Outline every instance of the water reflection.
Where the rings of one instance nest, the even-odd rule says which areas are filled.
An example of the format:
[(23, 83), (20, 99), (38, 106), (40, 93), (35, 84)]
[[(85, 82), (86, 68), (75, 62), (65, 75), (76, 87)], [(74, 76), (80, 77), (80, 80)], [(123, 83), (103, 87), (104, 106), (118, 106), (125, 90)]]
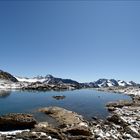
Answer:
[(0, 90), (0, 98), (7, 98), (9, 95), (10, 97), (11, 91)]

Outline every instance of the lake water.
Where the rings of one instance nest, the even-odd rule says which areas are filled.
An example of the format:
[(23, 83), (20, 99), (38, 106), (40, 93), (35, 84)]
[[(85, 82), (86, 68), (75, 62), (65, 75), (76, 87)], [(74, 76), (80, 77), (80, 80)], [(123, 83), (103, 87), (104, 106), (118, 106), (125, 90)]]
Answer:
[[(43, 121), (44, 117), (47, 117), (40, 113), (37, 113), (37, 109), (42, 108), (40, 107), (57, 106), (62, 107), (76, 112), (82, 115), (87, 119), (91, 119), (94, 116), (96, 116), (103, 119), (104, 118), (108, 115), (108, 112), (105, 106), (106, 103), (110, 101), (123, 100), (132, 100), (129, 96), (117, 93), (113, 93), (101, 92), (91, 89), (81, 89), (83, 90), (63, 91), (55, 91), (39, 92), (31, 91), (33, 92), (27, 91), (12, 91), (0, 93), (0, 115), (10, 113), (33, 113), (35, 116), (37, 120)], [(57, 100), (52, 97), (59, 95), (63, 95), (66, 97), (62, 100)]]

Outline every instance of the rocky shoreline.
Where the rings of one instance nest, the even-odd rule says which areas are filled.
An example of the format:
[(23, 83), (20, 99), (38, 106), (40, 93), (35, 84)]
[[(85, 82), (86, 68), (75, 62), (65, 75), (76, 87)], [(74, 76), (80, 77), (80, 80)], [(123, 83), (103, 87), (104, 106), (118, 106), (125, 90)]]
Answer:
[[(3, 133), (5, 132), (0, 132), (0, 139), (3, 140), (30, 140), (34, 139), (41, 140), (92, 140), (96, 139), (99, 140), (119, 140), (117, 139), (124, 140), (136, 140), (140, 139), (140, 94), (139, 96), (140, 88), (138, 87), (129, 87), (125, 88), (121, 88), (111, 89), (112, 90), (105, 88), (99, 90), (115, 92), (126, 93), (132, 97), (132, 101), (121, 101), (108, 103), (106, 106), (110, 112), (110, 114), (107, 118), (106, 120), (101, 120), (97, 118), (93, 118), (93, 120), (89, 122), (90, 121), (85, 120), (82, 116), (74, 112), (58, 107), (50, 107), (42, 108), (38, 110), (42, 112), (56, 120), (57, 124), (57, 126), (52, 125), (54, 124), (49, 124), (47, 121), (43, 122), (38, 122), (28, 114), (14, 114), (3, 117), (0, 117), (0, 124), (4, 126), (8, 123), (8, 127), (9, 127), (14, 124), (18, 125), (18, 127), (22, 124), (21, 126), (24, 125), (26, 130), (15, 132)], [(9, 123), (10, 122), (9, 118), (14, 123)], [(28, 125), (27, 126), (28, 123), (32, 124), (32, 126)], [(30, 123), (32, 119), (34, 123)]]
[(97, 90), (107, 92), (120, 93), (130, 95), (133, 97), (134, 96), (140, 96), (140, 86), (126, 86), (128, 87), (118, 86), (116, 87), (114, 86), (111, 87), (97, 88)]

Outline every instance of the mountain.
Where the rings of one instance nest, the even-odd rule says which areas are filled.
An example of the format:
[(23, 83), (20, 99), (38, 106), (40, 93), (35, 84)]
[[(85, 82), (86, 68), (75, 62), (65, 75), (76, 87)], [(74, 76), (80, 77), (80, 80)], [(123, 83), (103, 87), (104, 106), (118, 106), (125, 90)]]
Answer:
[(84, 83), (85, 87), (94, 87), (92, 88), (106, 87), (121, 86), (125, 87), (128, 86), (136, 86), (137, 84), (136, 83), (132, 81), (128, 82), (120, 80), (110, 79), (100, 79), (94, 82), (86, 83)]
[(0, 80), (5, 80), (13, 82), (18, 82), (18, 80), (13, 76), (9, 73), (7, 72), (3, 72), (5, 71), (0, 70)]
[(31, 78), (23, 77), (15, 77), (9, 73), (4, 71), (0, 70), (0, 89), (7, 89), (5, 88), (14, 89), (19, 89), (23, 88), (28, 89), (28, 88), (33, 89), (71, 89), (88, 88), (92, 88), (109, 87), (116, 87), (120, 86), (124, 87), (129, 86), (140, 86), (140, 85), (132, 81), (128, 82), (120, 80), (110, 79), (100, 79), (96, 81), (87, 83), (80, 83), (74, 80), (68, 79), (58, 78), (51, 75), (47, 75), (43, 77), (44, 76), (39, 76)]
[(51, 75), (46, 75), (45, 77), (41, 76), (33, 77), (35, 78), (30, 78), (16, 77), (18, 81), (23, 82), (32, 82), (30, 83), (36, 82), (40, 82), (46, 84), (71, 84), (78, 85), (80, 84), (76, 81), (69, 79), (67, 79), (57, 78)]
[(52, 75), (47, 75), (45, 78), (47, 79), (42, 83), (53, 84), (71, 84), (78, 85), (80, 84), (76, 81), (69, 79), (65, 79), (53, 77)]
[(80, 83), (79, 83), (76, 81), (69, 79), (67, 79), (57, 78), (51, 75), (46, 75), (45, 77), (41, 76), (39, 76), (32, 78), (27, 78), (17, 77), (18, 81), (23, 84), (27, 83), (25, 84), (28, 84), (26, 86), (22, 86), (22, 89), (29, 90), (69, 90), (82, 88)]

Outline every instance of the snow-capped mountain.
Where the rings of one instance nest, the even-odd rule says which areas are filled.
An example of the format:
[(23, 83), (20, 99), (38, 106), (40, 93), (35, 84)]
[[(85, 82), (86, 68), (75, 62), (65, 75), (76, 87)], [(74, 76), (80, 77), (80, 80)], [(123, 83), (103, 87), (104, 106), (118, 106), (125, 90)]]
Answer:
[(33, 77), (35, 78), (30, 78), (16, 77), (17, 80), (21, 82), (31, 82), (29, 83), (39, 82), (47, 84), (74, 84), (78, 85), (79, 83), (76, 81), (69, 79), (67, 79), (57, 78), (51, 75), (46, 75), (45, 77), (41, 76)]
[(137, 84), (136, 83), (132, 81), (128, 82), (120, 80), (110, 79), (100, 79), (94, 82), (86, 83), (85, 84), (86, 86), (98, 88), (101, 87), (107, 87), (120, 86), (124, 86), (122, 87), (129, 86), (136, 86)]

